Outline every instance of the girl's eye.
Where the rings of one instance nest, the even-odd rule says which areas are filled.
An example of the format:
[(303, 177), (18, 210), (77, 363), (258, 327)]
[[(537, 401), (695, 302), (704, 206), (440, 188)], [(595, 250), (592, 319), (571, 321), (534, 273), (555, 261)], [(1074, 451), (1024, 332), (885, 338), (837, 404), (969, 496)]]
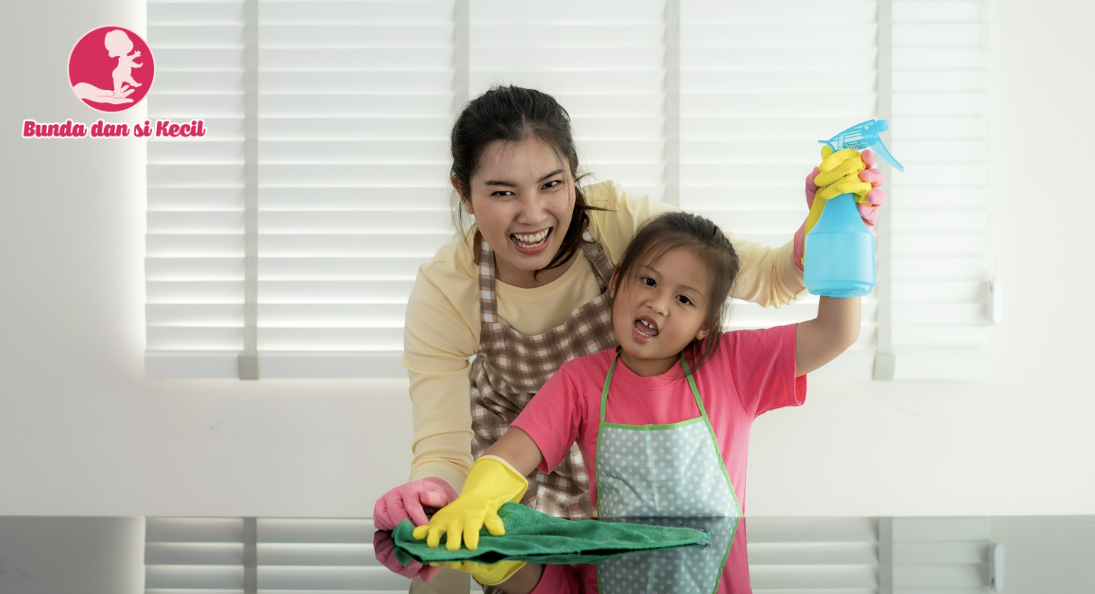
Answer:
[(544, 184), (543, 188), (548, 189), (554, 188), (563, 183), (559, 180), (553, 180)]
[(680, 295), (676, 297), (680, 303), (687, 305), (691, 305), (692, 303), (691, 299), (686, 296)]
[(640, 276), (640, 282), (648, 286), (653, 287), (657, 287), (656, 281), (650, 277)]
[(513, 193), (511, 191), (499, 190), (501, 191), (496, 191), (491, 194), (491, 196), (505, 196), (507, 197), (512, 195)]

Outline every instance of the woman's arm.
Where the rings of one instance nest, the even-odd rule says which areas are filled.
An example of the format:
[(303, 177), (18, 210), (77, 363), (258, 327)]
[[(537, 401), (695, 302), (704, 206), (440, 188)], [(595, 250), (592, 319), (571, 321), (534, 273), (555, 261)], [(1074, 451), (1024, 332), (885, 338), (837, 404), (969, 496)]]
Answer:
[(469, 356), (476, 351), (478, 336), (468, 320), (479, 314), (475, 280), (458, 274), (450, 258), (425, 265), (420, 271), (408, 301), (405, 321), (403, 363), (410, 379), (409, 394), (412, 406), (413, 430), (412, 444), (414, 455), (411, 472), (411, 481), (433, 476), (441, 478), (459, 492), (472, 461), (471, 450), (472, 424), (471, 418), (470, 383), (468, 378)]
[(818, 369), (838, 356), (854, 343), (858, 338), (861, 324), (861, 313), (860, 298), (832, 298), (821, 296), (817, 318), (798, 324), (796, 335), (796, 377), (804, 375)]
[[(794, 265), (794, 240), (775, 248), (752, 242), (737, 239), (731, 231), (727, 235), (739, 256), (741, 268), (731, 296), (766, 306), (782, 306), (798, 299), (804, 289), (802, 271)], [(649, 197), (627, 194), (618, 183), (608, 181), (588, 186), (583, 190), (590, 204), (607, 210), (592, 212), (593, 224), (612, 262), (618, 261), (624, 249), (643, 222), (661, 213), (680, 209), (672, 205), (654, 200)]]
[(794, 263), (794, 239), (782, 246), (774, 248), (757, 243), (738, 239), (731, 233), (727, 233), (740, 261), (740, 270), (732, 291), (732, 297), (759, 304), (764, 307), (779, 307), (790, 303), (798, 299), (805, 289), (803, 282), (803, 273)]

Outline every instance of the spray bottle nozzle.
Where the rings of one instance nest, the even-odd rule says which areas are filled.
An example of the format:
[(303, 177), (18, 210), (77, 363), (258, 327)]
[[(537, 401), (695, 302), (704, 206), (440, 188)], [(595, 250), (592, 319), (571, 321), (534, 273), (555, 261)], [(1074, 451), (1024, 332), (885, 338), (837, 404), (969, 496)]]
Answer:
[(827, 145), (835, 151), (849, 148), (860, 151), (869, 147), (898, 171), (903, 171), (903, 167), (890, 153), (883, 143), (879, 135), (882, 132), (888, 130), (888, 124), (886, 120), (877, 120), (871, 119), (852, 126), (828, 140), (819, 140), (819, 142)]

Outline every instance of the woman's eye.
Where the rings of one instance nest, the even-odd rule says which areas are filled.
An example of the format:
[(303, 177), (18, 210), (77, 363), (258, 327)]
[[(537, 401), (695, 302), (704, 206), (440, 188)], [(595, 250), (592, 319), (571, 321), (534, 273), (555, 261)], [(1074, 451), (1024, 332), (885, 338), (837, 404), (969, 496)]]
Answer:
[(640, 277), (640, 282), (641, 282), (646, 285), (652, 287), (657, 287), (656, 283), (653, 278), (642, 276), (644, 277)]
[(678, 296), (677, 297), (678, 301), (686, 305), (691, 305), (692, 303), (691, 299), (686, 296), (680, 295)]
[(545, 189), (550, 189), (556, 187), (560, 184), (563, 183), (559, 180), (554, 180), (549, 182), (548, 182), (542, 187)]

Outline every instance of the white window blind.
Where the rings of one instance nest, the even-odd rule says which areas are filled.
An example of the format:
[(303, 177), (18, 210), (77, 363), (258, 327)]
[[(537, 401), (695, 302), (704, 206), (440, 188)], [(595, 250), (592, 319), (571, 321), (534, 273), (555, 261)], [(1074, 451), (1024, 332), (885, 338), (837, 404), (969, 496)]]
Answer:
[[(804, 178), (820, 160), (820, 139), (827, 139), (851, 125), (876, 116), (877, 1), (871, 0), (838, 0), (834, 2), (683, 2), (681, 20), (681, 207), (705, 215), (742, 238), (772, 246), (784, 245), (805, 218)], [(875, 352), (876, 302), (873, 295), (863, 298), (862, 328), (859, 341), (837, 359), (811, 375), (817, 376), (869, 378)], [(808, 294), (790, 306), (778, 309), (736, 300), (732, 305), (729, 328), (761, 328), (813, 319), (819, 299)]]
[(211, 2), (148, 2), (148, 40), (157, 58), (157, 84), (147, 103), (150, 119), (205, 119), (207, 134), (204, 138), (183, 140), (149, 139), (147, 146), (146, 330), (146, 374), (152, 377), (236, 377), (235, 354), (243, 348), (244, 294), (244, 124), (244, 5), (243, 1)]
[(495, 84), (510, 84), (534, 88), (554, 96), (570, 115), (582, 167), (579, 173), (590, 172), (594, 179), (619, 181), (630, 192), (665, 199), (664, 111), (665, 2), (626, 0), (591, 1), (587, 0), (536, 1), (472, 0), (470, 18), (470, 97), (477, 96)]
[[(535, 87), (556, 96), (572, 116), (583, 172), (708, 216), (741, 237), (777, 247), (787, 242), (806, 214), (802, 180), (819, 159), (818, 141), (871, 116), (887, 118), (893, 132), (886, 142), (907, 172), (889, 172), (885, 190), (891, 197), (879, 226), (879, 289), (864, 299), (862, 337), (852, 349), (814, 375), (870, 379), (880, 352), (891, 358), (896, 379), (949, 379), (985, 377), (989, 359), (988, 285), (992, 275), (989, 177), (991, 134), (988, 9), (985, 1), (839, 0), (822, 5), (804, 0), (769, 2), (634, 1), (366, 0), (316, 1), (235, 0), (204, 2), (149, 0), (149, 35), (161, 72), (149, 109), (153, 119), (206, 119), (206, 139), (148, 141), (147, 338), (146, 372), (149, 377), (242, 377), (237, 357), (251, 345), (257, 349), (261, 377), (404, 377), (400, 356), (405, 305), (418, 266), (451, 236), (448, 137), (456, 110), (495, 83)], [(765, 327), (808, 319), (816, 312), (816, 296), (779, 309), (734, 303), (731, 328)], [(257, 249), (253, 271), (245, 259), (248, 167), (255, 167)], [(246, 95), (246, 56), (256, 55), (257, 89)], [(254, 287), (255, 328), (248, 329), (248, 287)], [(249, 116), (258, 122), (251, 137), (244, 134)], [(244, 32), (256, 31), (249, 55)]]
[[(400, 361), (405, 304), (418, 268), (452, 235), (447, 199), (448, 137), (453, 111), (453, 2), (413, 1), (324, 2), (256, 0), (258, 5), (257, 176), (258, 193), (257, 346), (262, 377), (398, 377), (404, 374)], [(154, 118), (182, 112), (188, 117), (231, 116), (232, 128), (210, 121), (210, 138), (182, 146), (168, 141), (149, 144), (148, 374), (155, 377), (238, 377), (237, 355), (244, 341), (243, 76), (213, 78), (195, 68), (243, 70), (244, 2), (153, 2), (149, 4), (150, 38), (159, 47), (173, 48), (161, 60), (163, 76), (188, 73), (149, 106)], [(210, 92), (225, 94), (216, 102), (194, 100)], [(220, 33), (215, 39), (205, 31), (212, 22)], [(175, 201), (152, 200), (152, 194), (174, 197)]]
[(893, 0), (893, 152), (906, 167), (906, 172), (892, 175), (892, 329), (896, 379), (966, 379), (989, 377), (991, 326), (988, 319), (989, 287), (995, 277), (990, 232), (991, 203), (990, 162), (992, 139), (990, 15), (988, 1), (970, 0), (938, 2)]

